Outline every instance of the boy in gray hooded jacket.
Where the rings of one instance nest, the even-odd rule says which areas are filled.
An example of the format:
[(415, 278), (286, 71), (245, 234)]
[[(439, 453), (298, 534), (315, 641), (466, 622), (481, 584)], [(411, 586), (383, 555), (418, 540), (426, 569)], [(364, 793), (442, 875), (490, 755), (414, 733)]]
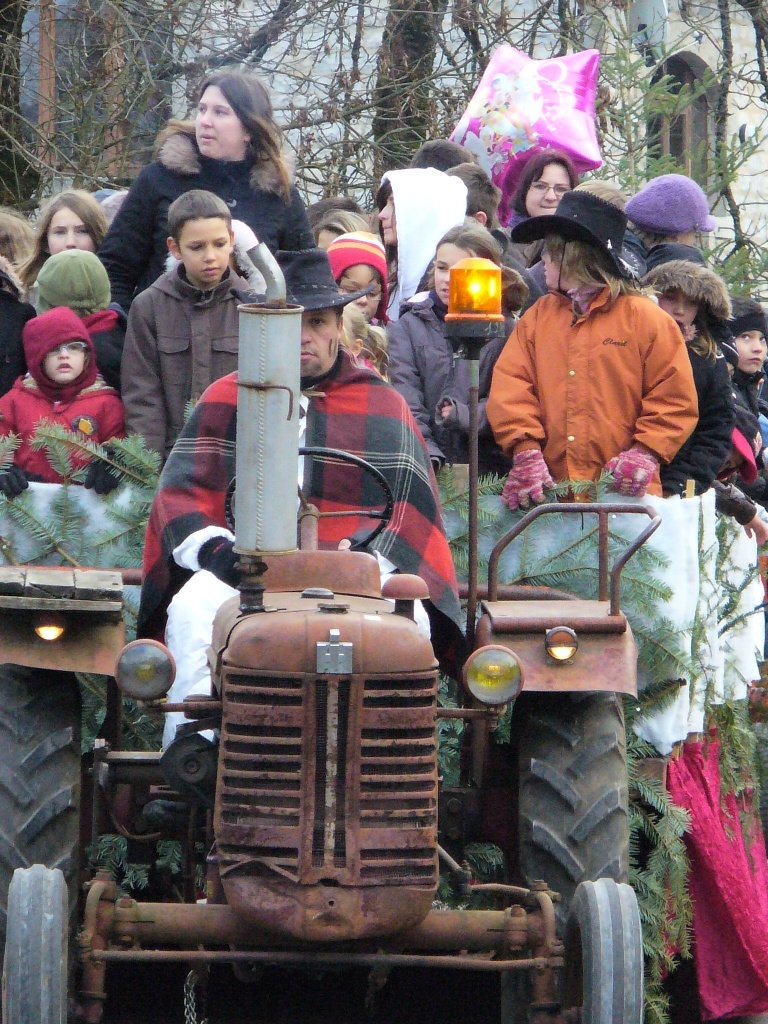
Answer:
[[(249, 281), (236, 274), (229, 263), (236, 242), (229, 207), (212, 192), (191, 189), (170, 205), (168, 215), (170, 255), (180, 262), (137, 297), (131, 305), (121, 371), (121, 390), (126, 412), (126, 431), (142, 435), (148, 447), (158, 452), (164, 461), (182, 428), (188, 403), (196, 401), (213, 381), (238, 369), (238, 304), (256, 298)], [(247, 250), (257, 243), (254, 235), (245, 225), (238, 225), (240, 232), (244, 227), (250, 236), (242, 241)]]

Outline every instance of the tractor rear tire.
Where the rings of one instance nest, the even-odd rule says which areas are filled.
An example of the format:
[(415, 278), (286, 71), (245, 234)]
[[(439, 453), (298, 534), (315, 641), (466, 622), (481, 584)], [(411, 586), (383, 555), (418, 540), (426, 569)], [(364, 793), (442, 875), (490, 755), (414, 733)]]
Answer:
[(80, 785), (80, 695), (76, 677), (72, 674), (0, 664), (0, 955), (4, 950), (9, 886), (16, 869), (40, 865), (62, 871), (69, 891), (70, 930), (75, 927), (77, 910)]
[(541, 879), (562, 896), (555, 909), (561, 930), (577, 886), (584, 881), (606, 878), (625, 883), (629, 864), (628, 786), (626, 767), (626, 738), (621, 697), (613, 693), (568, 694), (560, 692), (548, 694), (531, 694), (520, 703), (519, 734), (519, 869), (525, 884)]
[(68, 892), (66, 882), (60, 869), (52, 870), (39, 865), (15, 870), (8, 892), (7, 921), (7, 939), (3, 970), (3, 1024), (66, 1024), (68, 1001), (68, 943), (69, 929)]
[(641, 923), (635, 894), (630, 886), (616, 883), (609, 878), (580, 884), (573, 898), (565, 930), (565, 962), (563, 992), (563, 1010), (578, 1009), (581, 1024), (641, 1024), (643, 1017), (643, 955)]

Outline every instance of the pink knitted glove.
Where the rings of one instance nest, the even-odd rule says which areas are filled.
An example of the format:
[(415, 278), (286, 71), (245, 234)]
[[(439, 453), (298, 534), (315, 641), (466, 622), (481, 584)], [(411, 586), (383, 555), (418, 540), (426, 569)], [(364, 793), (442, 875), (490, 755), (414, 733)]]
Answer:
[(612, 489), (619, 493), (627, 496), (640, 497), (645, 494), (658, 468), (659, 462), (646, 450), (635, 446), (607, 462), (605, 467), (606, 471), (613, 474), (614, 480)]
[(536, 449), (530, 449), (515, 455), (513, 461), (513, 467), (510, 471), (502, 493), (502, 501), (513, 511), (519, 508), (527, 509), (531, 503), (540, 504), (545, 501), (544, 488), (553, 486), (554, 482), (550, 474), (541, 452)]

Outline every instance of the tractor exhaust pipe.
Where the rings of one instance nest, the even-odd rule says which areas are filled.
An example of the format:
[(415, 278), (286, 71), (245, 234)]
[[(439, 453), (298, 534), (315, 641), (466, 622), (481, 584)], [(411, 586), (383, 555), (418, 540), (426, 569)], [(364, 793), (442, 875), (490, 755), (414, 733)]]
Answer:
[(295, 551), (297, 546), (296, 522), (297, 470), (299, 426), (301, 319), (302, 307), (287, 304), (285, 280), (280, 267), (265, 244), (261, 243), (248, 252), (248, 256), (263, 275), (267, 285), (266, 302), (240, 305), (235, 508), (235, 550), (240, 555), (241, 581), (241, 611), (250, 612), (263, 609), (263, 584), (260, 579), (266, 568), (262, 557)]

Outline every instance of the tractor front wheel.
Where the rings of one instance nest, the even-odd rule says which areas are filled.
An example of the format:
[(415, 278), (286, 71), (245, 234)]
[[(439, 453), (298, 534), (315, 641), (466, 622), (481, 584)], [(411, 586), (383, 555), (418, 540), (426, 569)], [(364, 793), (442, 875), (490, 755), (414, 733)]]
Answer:
[(66, 1024), (67, 1016), (68, 948), (69, 922), (67, 885), (62, 871), (38, 865), (15, 870), (8, 892), (7, 937), (3, 973), (3, 1024)]
[(614, 693), (530, 694), (514, 708), (519, 739), (519, 869), (525, 884), (541, 878), (563, 898), (556, 908), (560, 927), (564, 924), (570, 903), (580, 882), (607, 877), (621, 883), (627, 879), (629, 853), (628, 786), (626, 768), (626, 739), (621, 698)]
[(35, 669), (6, 664), (0, 666), (0, 956), (5, 943), (6, 911), (9, 889), (15, 869), (40, 865), (61, 870), (69, 888), (70, 925), (74, 927), (77, 902), (80, 790), (80, 695), (76, 678), (73, 674)]
[(601, 879), (595, 882), (586, 882), (579, 885), (572, 900), (565, 931), (565, 962), (562, 1006), (567, 1016), (569, 1010), (579, 1011), (580, 1024), (641, 1024), (643, 1013), (643, 958), (641, 924), (635, 893), (629, 885), (617, 883), (610, 879)]

